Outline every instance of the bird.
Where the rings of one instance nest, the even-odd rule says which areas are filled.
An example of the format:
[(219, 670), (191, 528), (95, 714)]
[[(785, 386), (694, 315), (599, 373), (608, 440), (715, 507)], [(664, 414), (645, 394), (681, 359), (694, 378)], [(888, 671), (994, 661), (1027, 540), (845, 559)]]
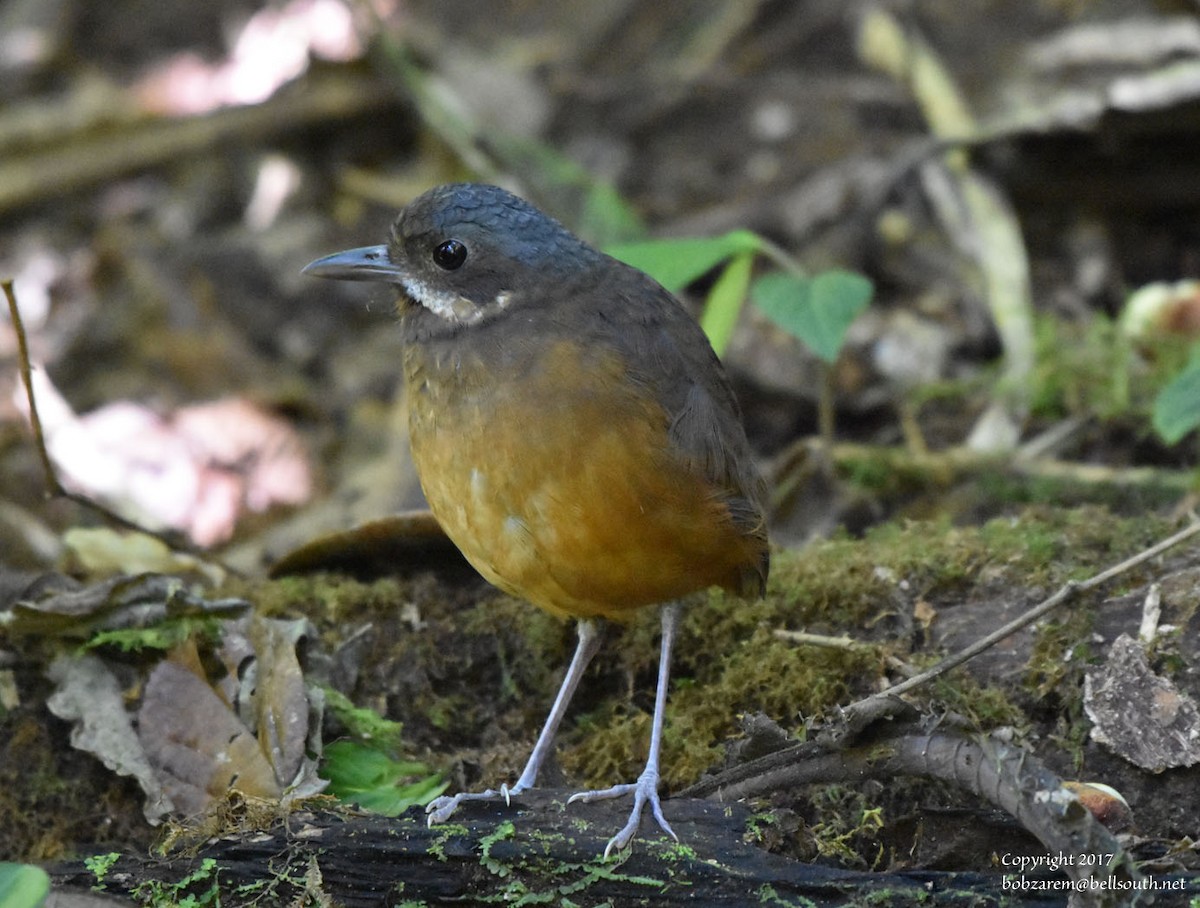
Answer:
[(603, 623), (628, 621), (639, 608), (657, 606), (661, 612), (661, 644), (655, 702), (646, 767), (635, 781), (573, 794), (567, 803), (632, 795), (630, 819), (607, 843), (604, 858), (627, 847), (636, 837), (647, 805), (661, 829), (678, 840), (663, 812), (659, 792), (662, 737), (672, 651), (685, 599), (714, 586), (744, 598), (762, 597), (770, 570), (764, 488), (728, 377), (699, 324), (678, 299), (650, 276), (599, 251), (530, 203), (503, 188), (477, 183), (454, 183), (431, 188), (402, 208), (385, 243), (320, 257), (302, 270), (316, 277), (397, 285), (396, 309), (413, 460), (430, 510), (466, 559), (495, 587), (578, 625), (575, 653), (524, 770), (513, 785), (438, 797), (427, 808), (429, 824), (445, 822), (464, 801), (509, 799), (533, 788), (578, 684), (601, 645)]

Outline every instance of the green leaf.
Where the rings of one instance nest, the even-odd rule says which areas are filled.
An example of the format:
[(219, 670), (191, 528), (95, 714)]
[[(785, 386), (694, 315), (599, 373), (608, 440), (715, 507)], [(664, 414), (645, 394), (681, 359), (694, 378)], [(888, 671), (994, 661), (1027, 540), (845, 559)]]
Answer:
[[(325, 747), (321, 775), (330, 781), (328, 792), (343, 801), (357, 804), (365, 809), (388, 816), (396, 816), (414, 804), (426, 804), (449, 787), (438, 774), (429, 774), (429, 767), (419, 762), (396, 760), (380, 750), (352, 741), (336, 741)], [(414, 781), (407, 781), (418, 775), (424, 776)]]
[(724, 269), (710, 291), (700, 322), (718, 356), (722, 356), (733, 334), (749, 286), (754, 254), (751, 250), (735, 254)]
[(606, 250), (610, 255), (649, 274), (670, 291), (675, 293), (726, 259), (741, 254), (753, 254), (761, 248), (761, 239), (751, 231), (736, 230), (717, 237), (695, 237), (651, 240), (610, 246)]
[(1191, 360), (1181, 373), (1159, 392), (1154, 404), (1153, 417), (1153, 427), (1168, 444), (1174, 444), (1200, 425), (1200, 349), (1194, 351)]
[(751, 296), (755, 303), (768, 318), (804, 343), (828, 364), (835, 362), (845, 339), (848, 328), (869, 303), (873, 290), (871, 282), (860, 274), (832, 269), (810, 278), (782, 272), (775, 272), (765, 275), (755, 282), (751, 289)]
[(50, 880), (45, 871), (38, 867), (32, 865), (13, 863), (0, 863), (0, 908), (36, 908), (42, 904), (49, 892)]

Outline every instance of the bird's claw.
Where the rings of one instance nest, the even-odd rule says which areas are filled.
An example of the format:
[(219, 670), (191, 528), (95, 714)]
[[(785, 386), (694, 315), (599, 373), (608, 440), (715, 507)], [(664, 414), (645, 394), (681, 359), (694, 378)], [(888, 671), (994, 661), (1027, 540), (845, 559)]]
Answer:
[(521, 793), (524, 789), (518, 784), (510, 788), (507, 784), (502, 784), (499, 790), (489, 789), (482, 792), (461, 792), (452, 796), (441, 796), (433, 800), (426, 806), (427, 820), (427, 826), (431, 826), (446, 822), (464, 801), (483, 801), (503, 798), (506, 806), (511, 806), (511, 798)]
[(449, 819), (455, 811), (462, 799), (460, 795), (453, 796), (441, 796), (433, 800), (426, 806), (427, 822), (428, 827), (442, 823)]
[(638, 832), (643, 808), (649, 803), (653, 815), (661, 829), (678, 842), (678, 837), (663, 814), (658, 791), (659, 774), (647, 768), (636, 782), (619, 784), (606, 789), (577, 792), (568, 799), (568, 804), (576, 802), (585, 803), (619, 797), (632, 792), (634, 802), (628, 822), (607, 843), (603, 856), (606, 861), (611, 854), (625, 849)]

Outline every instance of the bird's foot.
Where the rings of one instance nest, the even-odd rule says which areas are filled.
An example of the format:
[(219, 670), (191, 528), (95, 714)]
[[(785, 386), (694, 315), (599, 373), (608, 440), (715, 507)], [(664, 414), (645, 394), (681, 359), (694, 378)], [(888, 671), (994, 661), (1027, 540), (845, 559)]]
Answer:
[(526, 790), (526, 787), (518, 783), (510, 788), (507, 784), (502, 784), (499, 790), (489, 789), (482, 792), (464, 792), (449, 796), (440, 796), (429, 803), (426, 808), (427, 818), (427, 825), (431, 826), (442, 823), (450, 818), (462, 802), (469, 801), (481, 801), (503, 799), (506, 806), (510, 804), (511, 798)]
[(632, 792), (634, 804), (627, 824), (608, 841), (604, 852), (604, 859), (608, 859), (611, 853), (621, 851), (630, 843), (638, 831), (643, 808), (649, 803), (655, 819), (663, 830), (678, 842), (677, 836), (663, 814), (658, 791), (659, 775), (657, 771), (648, 767), (634, 783), (618, 784), (606, 789), (585, 791), (573, 794), (568, 800), (568, 804), (576, 802), (586, 803), (623, 796)]

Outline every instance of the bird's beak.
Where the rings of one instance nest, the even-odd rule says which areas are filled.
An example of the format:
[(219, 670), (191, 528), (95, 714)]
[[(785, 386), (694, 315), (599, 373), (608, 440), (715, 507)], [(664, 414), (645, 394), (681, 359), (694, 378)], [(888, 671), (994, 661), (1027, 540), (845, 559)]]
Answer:
[(329, 279), (401, 283), (406, 275), (388, 258), (388, 247), (383, 245), (352, 249), (323, 257), (308, 264), (302, 269), (302, 273)]

